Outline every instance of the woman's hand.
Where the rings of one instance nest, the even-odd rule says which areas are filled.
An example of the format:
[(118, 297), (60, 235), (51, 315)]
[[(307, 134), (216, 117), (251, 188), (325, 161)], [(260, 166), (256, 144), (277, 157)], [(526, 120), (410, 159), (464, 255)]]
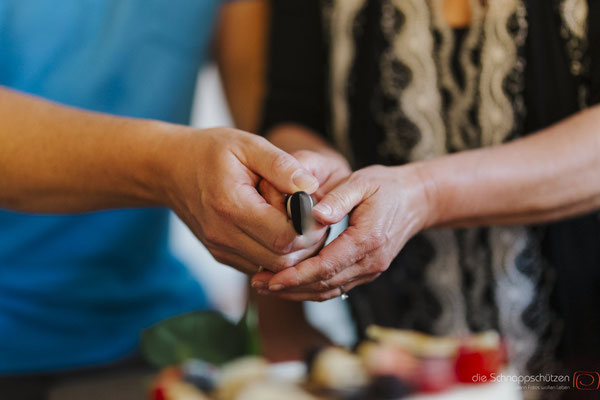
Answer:
[(253, 287), (262, 288), (259, 293), (276, 295), (281, 298), (293, 300), (308, 300), (323, 301), (336, 297), (358, 285), (372, 281), (385, 271), (409, 238), (428, 226), (431, 215), (427, 180), (423, 179), (417, 163), (401, 167), (372, 166), (355, 172), (342, 183), (325, 195), (314, 209), (313, 214), (318, 221), (326, 225), (337, 223), (350, 213), (349, 226), (339, 237), (323, 249), (317, 255), (302, 262), (296, 266), (282, 271), (271, 277), (267, 274), (258, 274), (253, 277)]

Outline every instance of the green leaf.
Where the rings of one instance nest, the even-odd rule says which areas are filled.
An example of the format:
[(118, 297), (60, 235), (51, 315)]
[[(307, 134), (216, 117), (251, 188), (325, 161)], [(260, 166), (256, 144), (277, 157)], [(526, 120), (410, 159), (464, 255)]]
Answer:
[(190, 359), (199, 359), (216, 365), (220, 365), (246, 354), (248, 340), (246, 331), (232, 323), (221, 314), (213, 311), (199, 311), (170, 318), (142, 332), (141, 343), (141, 353), (151, 365), (160, 368), (181, 363)]
[(250, 355), (259, 356), (261, 353), (261, 345), (258, 327), (258, 313), (256, 305), (249, 301), (245, 314), (239, 322), (238, 327), (242, 332), (245, 339), (245, 349), (246, 355)]

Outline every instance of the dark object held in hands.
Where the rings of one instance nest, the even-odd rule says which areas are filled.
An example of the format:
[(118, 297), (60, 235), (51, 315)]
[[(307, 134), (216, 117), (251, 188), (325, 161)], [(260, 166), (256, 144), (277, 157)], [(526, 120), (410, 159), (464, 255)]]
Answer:
[(288, 196), (286, 202), (286, 208), (288, 216), (292, 221), (295, 231), (301, 235), (309, 230), (313, 223), (312, 211), (313, 203), (312, 197), (305, 192), (301, 191)]

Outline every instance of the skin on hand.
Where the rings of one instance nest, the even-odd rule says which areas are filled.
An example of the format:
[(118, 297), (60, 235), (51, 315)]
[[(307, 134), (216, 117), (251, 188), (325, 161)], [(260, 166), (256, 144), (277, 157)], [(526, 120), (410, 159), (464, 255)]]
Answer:
[[(293, 152), (292, 154), (301, 164), (308, 171), (312, 173), (317, 179), (319, 183), (319, 189), (313, 193), (313, 197), (318, 201), (350, 175), (351, 171), (346, 161), (336, 153), (329, 151), (319, 152), (304, 150)], [(259, 190), (261, 194), (268, 203), (279, 210), (282, 215), (286, 215), (285, 204), (285, 194), (279, 190), (267, 180), (262, 179), (259, 184)], [(309, 254), (298, 260), (298, 263), (303, 260), (314, 255), (322, 246), (326, 239), (328, 231), (327, 224), (317, 224), (317, 227), (309, 235), (314, 235), (321, 236), (321, 240), (318, 247), (311, 246), (312, 253)], [(255, 288), (264, 288), (268, 279), (271, 275), (267, 271), (261, 275), (263, 280), (252, 279), (251, 285)]]
[(172, 208), (204, 244), (217, 261), (234, 267), (246, 273), (255, 273), (259, 265), (271, 271), (279, 271), (295, 264), (314, 253), (313, 247), (322, 245), (322, 234), (298, 236), (284, 214), (265, 201), (256, 188), (261, 177), (270, 181), (273, 186), (285, 194), (301, 190), (311, 193), (318, 189), (318, 181), (292, 156), (277, 148), (261, 137), (230, 128), (218, 128), (201, 131), (184, 128), (168, 142), (170, 158), (164, 162), (170, 166), (170, 178), (166, 183), (167, 205)]
[(273, 294), (282, 299), (324, 301), (341, 295), (342, 284), (346, 292), (358, 285), (372, 281), (388, 268), (392, 261), (410, 237), (427, 226), (430, 215), (430, 201), (418, 169), (418, 163), (402, 167), (372, 166), (355, 172), (342, 183), (329, 192), (313, 210), (315, 218), (325, 225), (337, 223), (350, 213), (349, 227), (335, 240), (320, 251), (317, 255), (302, 262), (296, 266), (275, 274), (261, 273), (253, 277), (254, 287), (264, 287), (259, 292), (263, 294)]
[[(306, 150), (301, 150), (291, 153), (307, 171), (317, 178), (319, 185), (318, 189), (312, 194), (315, 199), (319, 201), (330, 191), (351, 174), (350, 168), (343, 158), (339, 157), (334, 157), (333, 154), (325, 154), (318, 152)], [(268, 203), (279, 209), (281, 212), (286, 213), (285, 204), (285, 193), (283, 193), (276, 188), (267, 180), (261, 179), (259, 186), (259, 191)]]

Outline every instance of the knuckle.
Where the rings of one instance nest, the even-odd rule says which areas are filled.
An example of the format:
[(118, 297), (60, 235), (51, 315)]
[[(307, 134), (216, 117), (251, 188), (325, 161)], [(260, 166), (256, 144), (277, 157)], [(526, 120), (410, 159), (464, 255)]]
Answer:
[(236, 203), (230, 199), (230, 195), (224, 193), (219, 195), (219, 197), (211, 200), (212, 208), (216, 214), (220, 217), (224, 219), (232, 219), (235, 215), (236, 208), (232, 204)]
[(349, 178), (352, 183), (356, 185), (359, 185), (367, 182), (368, 178), (368, 171), (370, 167), (363, 169), (353, 172)]
[(292, 250), (294, 238), (290, 236), (286, 235), (276, 235), (272, 242), (271, 249), (275, 252), (279, 254), (287, 254)]
[(335, 191), (330, 194), (330, 196), (334, 203), (337, 203), (343, 205), (347, 203), (347, 196), (337, 191)]
[(222, 264), (227, 264), (227, 260), (224, 254), (225, 253), (217, 252), (212, 252), (213, 258), (218, 262)]
[(374, 264), (372, 269), (375, 274), (380, 274), (386, 271), (388, 267), (388, 265), (386, 262), (382, 261), (379, 261)]
[(337, 273), (337, 271), (334, 265), (328, 262), (322, 262), (321, 264), (320, 279), (326, 281), (332, 279)]
[(221, 237), (218, 233), (214, 231), (209, 229), (209, 230), (204, 232), (204, 236), (205, 240), (207, 243), (207, 247), (214, 247), (215, 245), (219, 245), (221, 241)]
[(231, 137), (235, 138), (235, 141), (240, 143), (245, 146), (251, 146), (260, 143), (260, 140), (262, 137), (255, 135), (250, 134), (247, 132), (233, 128), (228, 128), (230, 129), (229, 134)]
[(376, 183), (373, 181), (383, 176), (385, 176), (386, 167), (381, 165), (373, 165), (359, 170), (352, 173), (350, 179), (353, 185), (364, 188), (371, 187)]
[(216, 227), (209, 222), (211, 221), (199, 221), (199, 235), (197, 235), (208, 249), (215, 249), (215, 251), (220, 251), (221, 243), (222, 238), (219, 230), (214, 228)]
[(264, 146), (267, 145), (271, 145), (269, 141), (265, 138), (263, 136), (253, 135), (251, 134), (246, 136), (248, 140), (254, 143), (255, 144)]
[(317, 153), (307, 150), (299, 150), (292, 153), (292, 154), (294, 158), (295, 158), (302, 163), (306, 163), (309, 162), (317, 157)]
[(273, 157), (272, 163), (271, 167), (273, 171), (277, 171), (289, 169), (294, 167), (295, 162), (293, 158), (289, 155), (280, 151), (278, 154)]
[(221, 219), (228, 220), (228, 221), (233, 219), (235, 215), (234, 210), (233, 210), (229, 207), (228, 207), (224, 204), (217, 204), (213, 207), (215, 212)]
[(275, 263), (275, 268), (278, 270), (284, 270), (292, 267), (295, 265), (295, 261), (293, 258), (284, 256), (278, 258)]
[(330, 290), (331, 288), (327, 281), (322, 280), (316, 283), (316, 291), (323, 292)]
[(376, 249), (384, 245), (387, 239), (386, 240), (386, 235), (380, 230), (373, 230), (367, 237), (365, 243), (366, 247), (371, 250)]

